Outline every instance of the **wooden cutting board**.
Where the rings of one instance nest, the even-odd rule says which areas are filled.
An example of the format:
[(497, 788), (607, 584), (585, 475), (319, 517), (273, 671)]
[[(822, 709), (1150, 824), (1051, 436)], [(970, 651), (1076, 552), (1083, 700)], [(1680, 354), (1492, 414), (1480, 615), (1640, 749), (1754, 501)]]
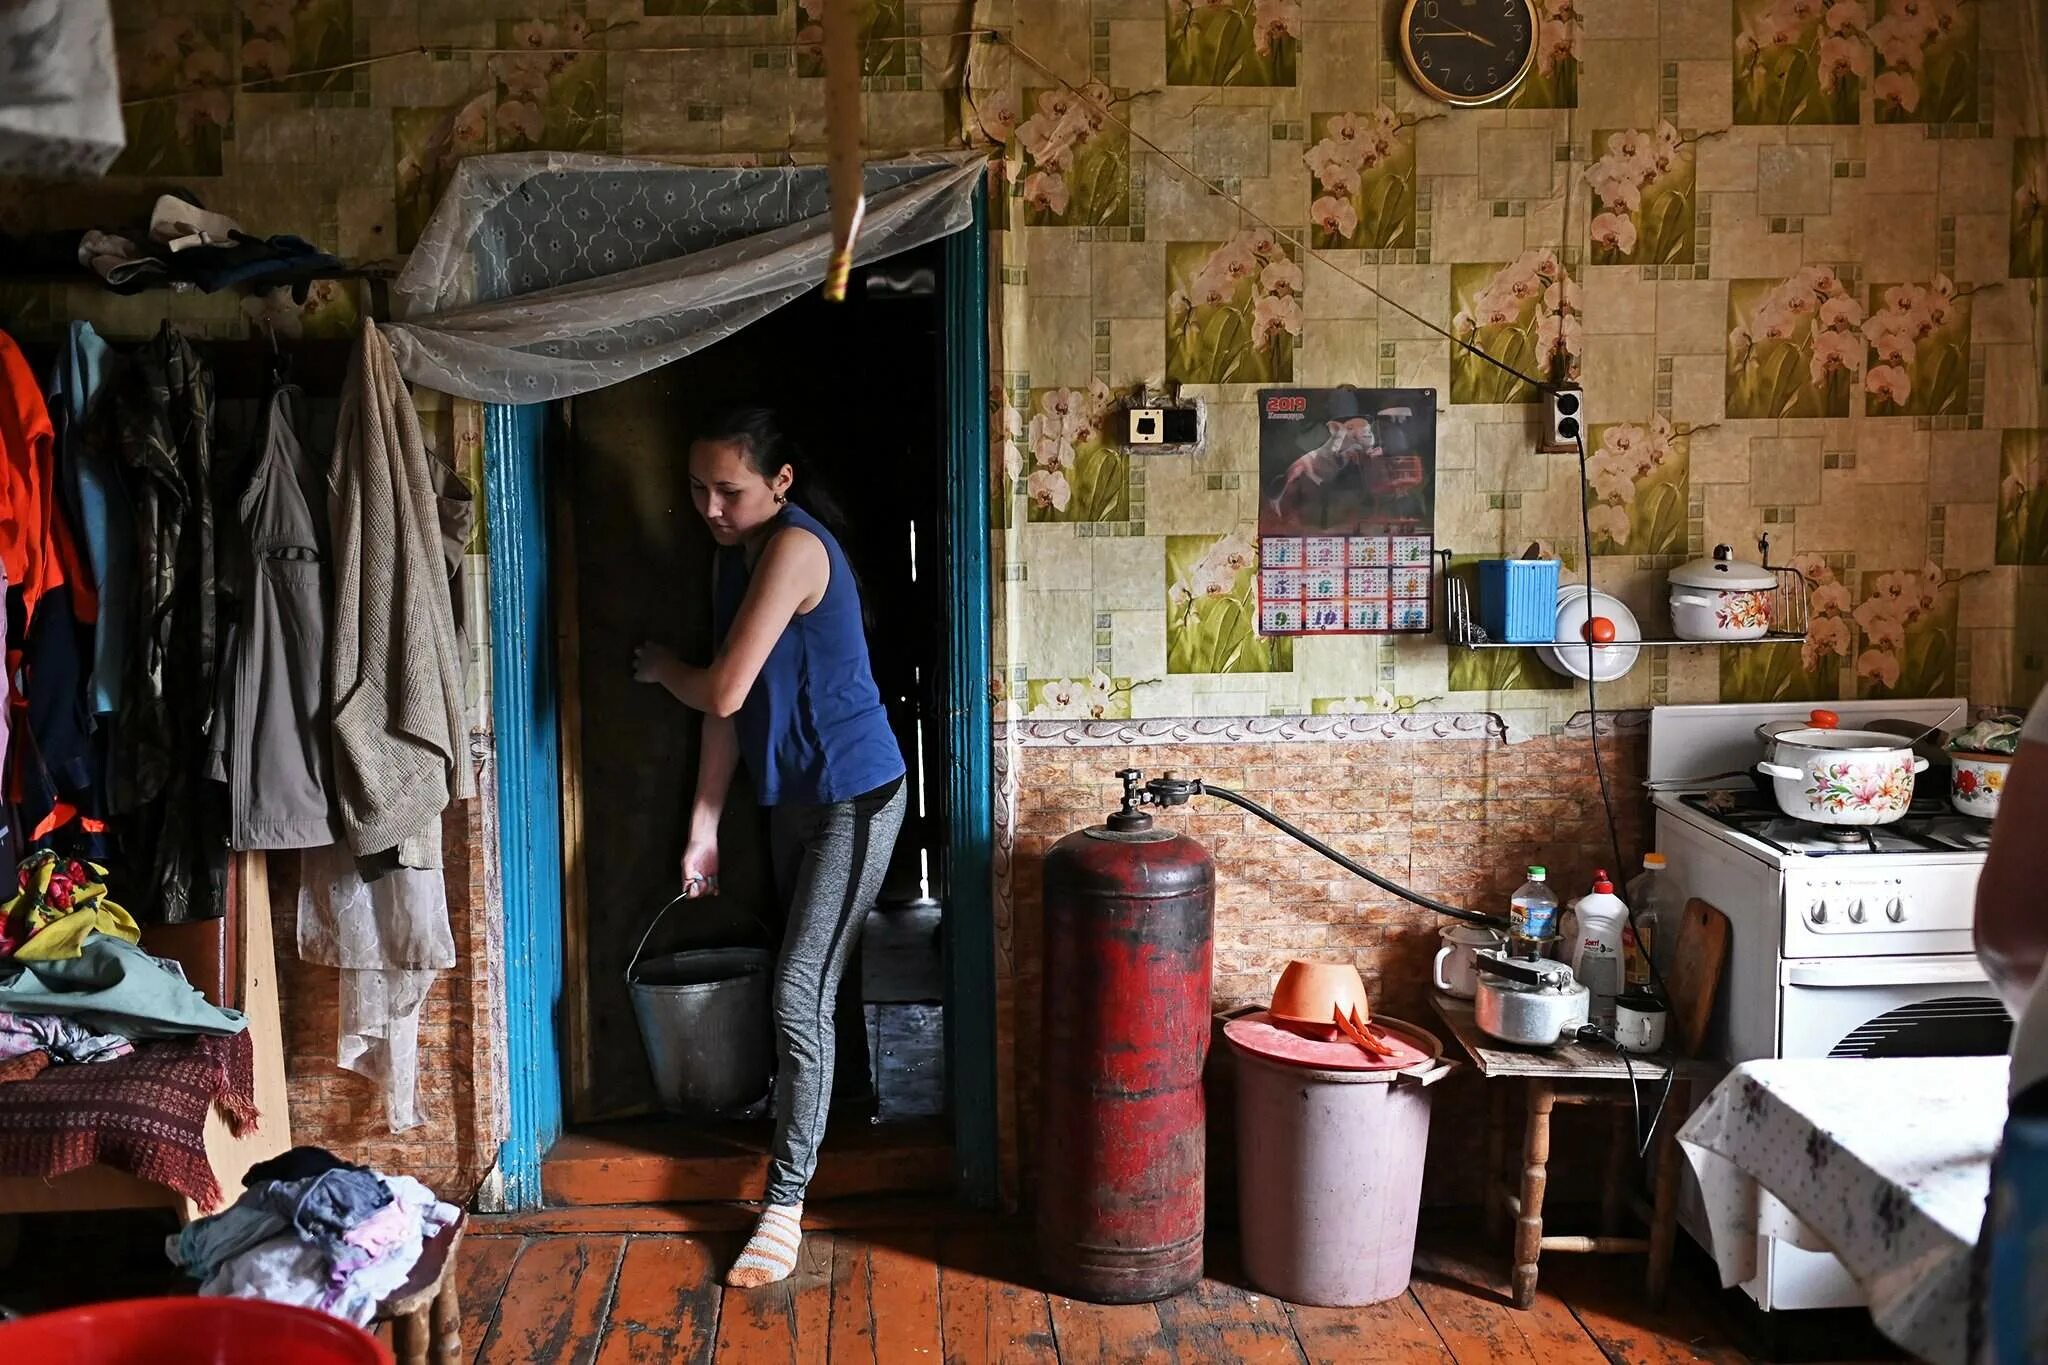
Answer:
[(1728, 920), (1719, 910), (1701, 899), (1689, 900), (1682, 915), (1666, 981), (1670, 1010), (1668, 1046), (1683, 1057), (1697, 1056), (1705, 1038), (1719, 982), (1727, 958), (1730, 930)]

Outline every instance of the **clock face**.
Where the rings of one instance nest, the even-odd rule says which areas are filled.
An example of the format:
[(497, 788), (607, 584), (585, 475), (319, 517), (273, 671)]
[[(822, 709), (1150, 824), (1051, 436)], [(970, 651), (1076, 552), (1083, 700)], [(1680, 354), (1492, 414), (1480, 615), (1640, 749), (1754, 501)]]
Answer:
[(1428, 95), (1455, 105), (1483, 105), (1504, 97), (1524, 78), (1533, 62), (1537, 33), (1534, 0), (1405, 0), (1400, 29), (1401, 51), (1410, 74)]

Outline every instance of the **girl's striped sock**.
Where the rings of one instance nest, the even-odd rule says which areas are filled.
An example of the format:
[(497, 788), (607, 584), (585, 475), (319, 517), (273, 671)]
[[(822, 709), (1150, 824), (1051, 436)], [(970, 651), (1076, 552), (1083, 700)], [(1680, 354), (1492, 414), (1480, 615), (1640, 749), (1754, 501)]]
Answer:
[(770, 1205), (764, 1210), (748, 1243), (724, 1279), (729, 1286), (745, 1289), (758, 1287), (787, 1278), (795, 1268), (801, 1240), (802, 1204)]

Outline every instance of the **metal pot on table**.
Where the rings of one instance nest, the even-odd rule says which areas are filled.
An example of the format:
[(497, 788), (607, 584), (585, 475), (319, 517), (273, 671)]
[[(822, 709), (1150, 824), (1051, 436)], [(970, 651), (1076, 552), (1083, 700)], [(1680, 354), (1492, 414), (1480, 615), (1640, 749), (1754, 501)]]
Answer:
[(1476, 975), (1475, 1018), (1481, 1030), (1500, 1041), (1532, 1047), (1551, 1047), (1589, 1021), (1591, 993), (1575, 978), (1568, 963), (1547, 959), (1509, 958), (1496, 950), (1480, 949), (1473, 960)]

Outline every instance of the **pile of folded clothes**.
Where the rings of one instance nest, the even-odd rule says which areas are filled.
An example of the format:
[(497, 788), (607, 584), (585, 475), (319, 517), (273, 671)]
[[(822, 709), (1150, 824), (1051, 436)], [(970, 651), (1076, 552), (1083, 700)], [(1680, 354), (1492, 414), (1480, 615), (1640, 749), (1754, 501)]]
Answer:
[(127, 295), (158, 286), (194, 287), (210, 293), (228, 287), (292, 287), (301, 303), (309, 280), (342, 270), (342, 262), (303, 239), (287, 234), (259, 237), (244, 231), (234, 220), (206, 210), (178, 195), (164, 194), (156, 202), (148, 224), (102, 230), (60, 232), (0, 239), (0, 259), (9, 273), (66, 274), (82, 266), (96, 274), (110, 291)]
[(28, 1078), (45, 1065), (112, 1061), (130, 1054), (129, 1040), (238, 1034), (247, 1028), (246, 1019), (235, 1011), (218, 1008), (187, 982), (177, 961), (153, 956), (139, 946), (140, 930), (134, 919), (109, 897), (101, 866), (43, 849), (22, 861), (17, 876), (18, 894), (0, 907), (0, 1061), (17, 1063), (13, 1069), (0, 1068), (0, 1081)]
[(319, 1309), (363, 1326), (372, 1319), (379, 1304), (406, 1283), (427, 1241), (458, 1218), (460, 1211), (408, 1176), (389, 1176), (346, 1162), (318, 1147), (299, 1147), (248, 1170), (243, 1194), (229, 1209), (191, 1223), (165, 1243), (169, 1258), (201, 1283), (201, 1295), (257, 1298)]

